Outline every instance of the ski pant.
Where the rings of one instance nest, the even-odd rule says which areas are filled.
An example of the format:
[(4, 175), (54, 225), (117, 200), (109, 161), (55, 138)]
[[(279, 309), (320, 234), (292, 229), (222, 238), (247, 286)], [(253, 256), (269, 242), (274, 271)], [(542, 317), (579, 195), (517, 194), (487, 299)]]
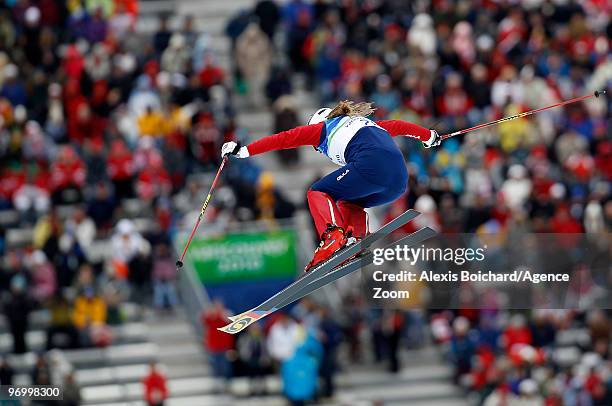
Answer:
[(394, 150), (384, 149), (368, 150), (357, 154), (353, 161), (329, 174), (313, 184), (307, 194), (308, 203), (319, 235), (323, 233), (329, 224), (339, 226), (345, 229), (352, 226), (355, 237), (363, 237), (367, 232), (367, 215), (363, 209), (378, 206), (394, 201), (406, 191), (408, 176), (403, 157), (398, 148)]

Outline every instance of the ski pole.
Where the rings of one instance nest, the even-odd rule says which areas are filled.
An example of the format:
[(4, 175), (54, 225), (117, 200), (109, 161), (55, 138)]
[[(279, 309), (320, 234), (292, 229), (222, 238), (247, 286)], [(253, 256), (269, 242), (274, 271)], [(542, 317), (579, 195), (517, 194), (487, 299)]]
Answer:
[(518, 118), (525, 117), (540, 112), (565, 105), (589, 99), (593, 97), (597, 98), (601, 95), (605, 94), (607, 90), (599, 90), (591, 94), (567, 100), (545, 107), (528, 111), (493, 121), (477, 125), (472, 127), (447, 134), (441, 136), (441, 139), (444, 140), (452, 137), (470, 132), (487, 127), (499, 124), (503, 122), (510, 121)]
[(179, 260), (177, 260), (176, 264), (177, 268), (181, 268), (183, 265), (183, 261), (189, 246), (200, 223), (203, 218), (206, 209), (212, 197), (213, 192), (215, 188), (221, 173), (224, 167), (228, 160), (227, 154), (223, 159), (210, 188), (209, 192), (202, 206), (197, 220), (189, 236), (181, 256)]

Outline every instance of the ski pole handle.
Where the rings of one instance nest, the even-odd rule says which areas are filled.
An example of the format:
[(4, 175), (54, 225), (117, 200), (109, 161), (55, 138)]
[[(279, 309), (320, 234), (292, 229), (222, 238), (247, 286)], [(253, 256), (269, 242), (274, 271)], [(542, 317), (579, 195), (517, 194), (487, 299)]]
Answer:
[(176, 263), (177, 268), (181, 268), (183, 265), (184, 258), (193, 238), (198, 227), (203, 218), (205, 212), (208, 206), (213, 194), (215, 188), (222, 172), (228, 160), (228, 156), (226, 154), (223, 158), (220, 166), (212, 183), (207, 196), (202, 206), (197, 220), (189, 236), (180, 258)]

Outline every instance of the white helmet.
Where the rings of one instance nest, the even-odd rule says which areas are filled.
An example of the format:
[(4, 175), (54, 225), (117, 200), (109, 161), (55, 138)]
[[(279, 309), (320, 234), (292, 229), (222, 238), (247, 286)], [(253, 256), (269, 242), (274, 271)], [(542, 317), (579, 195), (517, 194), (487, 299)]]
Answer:
[(331, 108), (320, 108), (311, 116), (308, 122), (308, 125), (317, 124), (324, 121), (332, 110)]

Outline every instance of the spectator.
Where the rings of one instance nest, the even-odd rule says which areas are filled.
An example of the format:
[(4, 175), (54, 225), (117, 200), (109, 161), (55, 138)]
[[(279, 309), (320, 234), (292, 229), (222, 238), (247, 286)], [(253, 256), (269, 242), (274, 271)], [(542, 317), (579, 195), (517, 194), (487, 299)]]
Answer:
[(389, 365), (389, 371), (393, 373), (398, 373), (400, 368), (398, 355), (400, 340), (404, 327), (404, 317), (401, 311), (396, 310), (385, 316), (383, 328), (387, 345), (390, 364)]
[(55, 161), (51, 166), (50, 171), (51, 175), (52, 199), (55, 204), (61, 203), (65, 204), (70, 203), (76, 203), (82, 199), (82, 188), (85, 182), (86, 170), (83, 162), (77, 155), (74, 149), (68, 145), (61, 148)]
[(39, 354), (36, 359), (35, 364), (30, 374), (30, 378), (33, 385), (51, 385), (51, 368), (43, 354)]
[(108, 184), (104, 183), (99, 183), (94, 186), (93, 197), (90, 198), (87, 203), (87, 212), (94, 222), (97, 228), (106, 231), (111, 228), (112, 224), (113, 215), (117, 206), (117, 201)]
[(92, 244), (96, 235), (96, 226), (93, 220), (87, 216), (85, 209), (81, 205), (74, 210), (71, 220), (66, 221), (66, 228), (69, 232), (74, 234), (76, 241), (84, 252), (88, 254)]
[(18, 273), (10, 279), (10, 291), (4, 301), (3, 306), (3, 311), (7, 318), (13, 342), (13, 353), (18, 354), (22, 354), (27, 352), (27, 347), (25, 335), (28, 330), (29, 322), (28, 318), (29, 314), (33, 308), (33, 304), (26, 294), (26, 287), (27, 281), (23, 274)]
[(186, 42), (185, 36), (179, 33), (174, 33), (171, 38), (168, 46), (164, 51), (161, 58), (161, 68), (165, 71), (171, 73), (187, 73), (188, 65), (191, 61), (191, 50)]
[(215, 300), (212, 307), (207, 311), (203, 312), (201, 319), (202, 324), (205, 330), (204, 341), (204, 345), (209, 355), (213, 373), (217, 378), (229, 379), (233, 376), (231, 361), (229, 357), (231, 356), (230, 351), (234, 350), (234, 336), (217, 330), (220, 327), (227, 325), (228, 315), (227, 310), (221, 301)]
[(172, 32), (168, 28), (168, 18), (165, 16), (161, 16), (159, 22), (159, 26), (153, 38), (153, 42), (155, 50), (158, 55), (161, 55), (168, 45), (172, 36)]
[(31, 279), (32, 281), (31, 294), (33, 298), (39, 302), (45, 302), (53, 296), (57, 288), (57, 284), (55, 271), (43, 251), (37, 250), (30, 255), (29, 260), (31, 262), (30, 267), (32, 275)]
[(266, 394), (265, 374), (270, 365), (270, 361), (266, 345), (264, 333), (261, 325), (257, 323), (249, 326), (245, 334), (238, 335), (238, 340), (236, 345), (239, 357), (246, 367), (246, 373), (249, 378), (250, 384), (250, 394), (256, 396)]
[(74, 374), (71, 372), (65, 375), (63, 383), (62, 394), (63, 399), (59, 403), (60, 406), (77, 406), (81, 404), (82, 400), (80, 388), (78, 384), (75, 380)]
[(0, 385), (13, 385), (13, 379), (15, 372), (13, 368), (8, 361), (3, 355), (0, 359)]
[(300, 406), (315, 399), (317, 392), (317, 379), (322, 349), (319, 343), (313, 335), (303, 330), (302, 326), (296, 326), (302, 339), (298, 339), (294, 343), (295, 348), (291, 356), (283, 360), (281, 367), (281, 374), (283, 386), (283, 392), (292, 406)]
[(460, 317), (453, 322), (453, 336), (451, 339), (451, 345), (450, 349), (451, 353), (451, 359), (455, 367), (455, 379), (458, 380), (460, 376), (470, 371), (472, 359), (475, 352), (475, 346), (469, 334), (469, 322), (466, 318)]
[(158, 137), (163, 136), (165, 132), (164, 119), (160, 111), (154, 110), (153, 106), (147, 106), (144, 113), (138, 118), (138, 122), (139, 132), (140, 136), (147, 136)]
[(82, 346), (99, 345), (105, 345), (107, 340), (106, 333), (106, 323), (107, 313), (106, 304), (102, 298), (95, 291), (93, 287), (86, 287), (80, 295), (76, 298), (74, 308), (73, 320), (74, 324), (79, 331), (80, 338)]
[(28, 173), (28, 179), (23, 185), (15, 190), (13, 197), (13, 204), (16, 209), (21, 212), (22, 218), (27, 221), (45, 214), (50, 208), (50, 194), (48, 190), (33, 179), (32, 175)]
[(25, 87), (23, 83), (19, 78), (19, 70), (17, 66), (13, 64), (8, 64), (4, 66), (3, 73), (4, 80), (0, 92), (0, 97), (6, 98), (13, 106), (26, 105), (26, 98), (27, 96)]
[(124, 278), (128, 276), (127, 268), (130, 261), (136, 257), (140, 253), (145, 253), (150, 251), (150, 245), (135, 228), (134, 224), (129, 219), (121, 219), (116, 226), (116, 231), (111, 240), (112, 249), (110, 258), (120, 276)]
[(115, 39), (120, 43), (134, 27), (135, 19), (133, 14), (129, 13), (124, 2), (120, 1), (115, 3), (116, 5), (116, 9), (114, 13), (109, 18), (108, 26), (109, 28), (108, 33)]
[(49, 306), (51, 319), (49, 327), (47, 329), (46, 349), (49, 350), (55, 348), (77, 348), (79, 344), (79, 340), (78, 331), (75, 327), (73, 320), (73, 308), (67, 297), (68, 294), (63, 292), (56, 292), (55, 296), (51, 300)]
[(527, 178), (527, 170), (521, 165), (513, 165), (508, 171), (509, 179), (505, 181), (502, 187), (502, 191), (505, 202), (512, 211), (520, 211), (524, 209), (524, 205), (531, 192), (532, 188), (531, 180)]
[(144, 377), (142, 382), (144, 387), (144, 399), (148, 406), (163, 406), (169, 395), (169, 391), (167, 385), (167, 378), (159, 371), (154, 362), (150, 363), (148, 374)]
[(319, 375), (322, 379), (321, 395), (325, 398), (332, 398), (335, 391), (334, 377), (338, 369), (337, 352), (342, 342), (343, 338), (341, 328), (331, 315), (329, 309), (322, 307), (318, 308), (320, 320), (319, 329), (320, 342), (323, 348), (319, 371)]
[(178, 298), (176, 292), (175, 282), (177, 275), (177, 270), (170, 250), (167, 245), (162, 243), (157, 246), (155, 250), (155, 255), (153, 261), (153, 269), (152, 273), (153, 281), (153, 293), (154, 297), (153, 304), (157, 309), (169, 308), (173, 309), (178, 303)]
[(236, 48), (236, 57), (238, 68), (248, 87), (248, 92), (250, 97), (251, 105), (255, 106), (261, 103), (263, 96), (264, 86), (268, 79), (270, 73), (272, 58), (272, 52), (269, 40), (256, 24), (251, 23), (240, 36), (237, 41)]
[[(275, 113), (274, 120), (274, 132), (276, 133), (288, 130), (297, 127), (299, 124), (299, 120), (293, 99), (289, 96), (285, 95), (278, 98), (274, 104)], [(282, 163), (287, 166), (296, 166), (299, 162), (299, 149), (291, 149), (279, 150), (277, 152)], [(273, 80), (278, 81), (277, 76)]]
[(269, 331), (267, 342), (267, 349), (272, 359), (279, 364), (289, 359), (293, 354), (301, 331), (298, 323), (297, 323), (285, 313), (280, 313)]
[(133, 197), (133, 184), (134, 166), (132, 153), (130, 151), (122, 140), (116, 140), (112, 142), (110, 151), (107, 160), (107, 170), (111, 181), (112, 181), (116, 194), (121, 198)]

